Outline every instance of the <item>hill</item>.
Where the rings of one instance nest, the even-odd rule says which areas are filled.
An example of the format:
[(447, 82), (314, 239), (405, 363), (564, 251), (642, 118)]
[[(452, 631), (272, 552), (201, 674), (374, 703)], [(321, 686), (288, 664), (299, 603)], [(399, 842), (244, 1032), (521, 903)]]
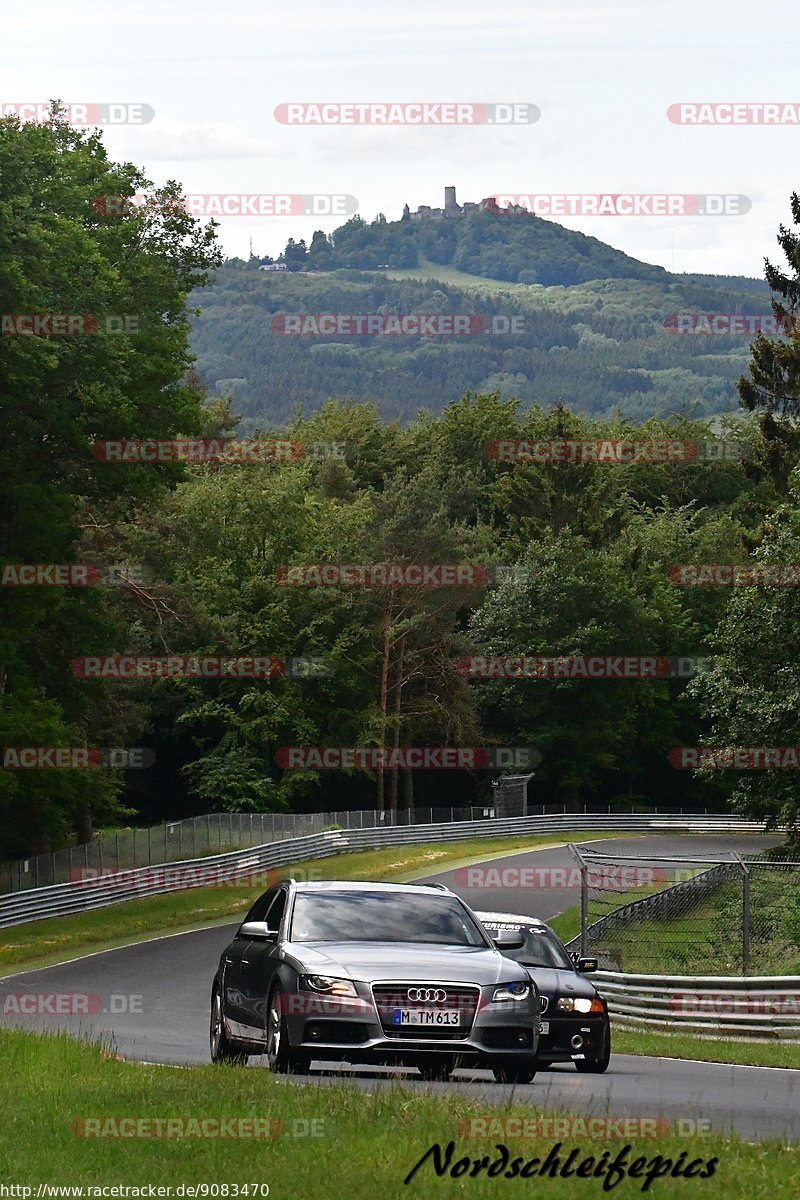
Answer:
[[(262, 271), (260, 259), (227, 261), (209, 287), (192, 297), (199, 308), (192, 339), (198, 370), (212, 394), (231, 394), (245, 431), (283, 421), (297, 410), (310, 411), (332, 395), (376, 402), (383, 417), (406, 419), (421, 408), (437, 412), (469, 390), (518, 397), (524, 404), (565, 402), (572, 409), (603, 418), (618, 410), (635, 419), (680, 412), (709, 417), (737, 408), (735, 382), (747, 367), (749, 338), (741, 336), (682, 336), (670, 330), (668, 319), (674, 313), (770, 313), (766, 283), (750, 278), (678, 275), (634, 259), (596, 240), (535, 217), (497, 218), (484, 213), (450, 220), (349, 221), (329, 237), (316, 233), (310, 247), (290, 240), (281, 259), (287, 270)], [(468, 333), (451, 335), (444, 320), (414, 336), (393, 332), (387, 317), (411, 314), (470, 314)], [(369, 334), (354, 321), (330, 319), (326, 328), (295, 314), (375, 314), (383, 319)]]

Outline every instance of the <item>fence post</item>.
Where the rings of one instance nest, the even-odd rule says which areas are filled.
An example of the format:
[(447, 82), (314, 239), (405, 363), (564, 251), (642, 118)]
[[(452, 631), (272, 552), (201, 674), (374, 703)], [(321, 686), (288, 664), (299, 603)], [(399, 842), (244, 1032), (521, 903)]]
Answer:
[(587, 950), (588, 899), (587, 886), (587, 870), (586, 866), (582, 864), (580, 869), (581, 879), (580, 922), (581, 926), (580, 937), (580, 955), (585, 957)]
[(750, 872), (744, 861), (740, 859), (743, 873), (742, 880), (742, 975), (746, 977), (749, 973), (750, 935)]

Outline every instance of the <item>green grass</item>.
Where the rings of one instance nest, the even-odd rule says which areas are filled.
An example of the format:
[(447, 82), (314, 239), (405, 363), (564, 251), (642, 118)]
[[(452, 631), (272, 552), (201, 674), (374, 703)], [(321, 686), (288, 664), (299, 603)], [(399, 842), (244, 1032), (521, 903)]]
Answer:
[[(498, 1143), (507, 1145), (511, 1157), (544, 1159), (560, 1139), (548, 1130), (544, 1136), (513, 1137), (493, 1129), (488, 1136), (470, 1137), (463, 1121), (535, 1117), (555, 1114), (516, 1102), (491, 1105), (453, 1090), (442, 1096), (395, 1086), (370, 1093), (343, 1084), (326, 1087), (289, 1085), (262, 1070), (206, 1066), (180, 1070), (105, 1059), (97, 1046), (84, 1045), (64, 1035), (37, 1036), (19, 1031), (0, 1031), (0, 1050), (5, 1084), (0, 1101), (0, 1177), (5, 1184), (126, 1185), (268, 1184), (273, 1198), (314, 1200), (356, 1196), (361, 1200), (435, 1200), (439, 1197), (541, 1196), (564, 1200), (605, 1195), (601, 1181), (534, 1177), (504, 1186), (485, 1174), (437, 1177), (428, 1161), (405, 1187), (403, 1180), (433, 1144), (456, 1143), (452, 1163), (463, 1157), (496, 1159)], [(561, 1162), (573, 1147), (597, 1161), (606, 1149), (612, 1159), (627, 1145), (628, 1160), (716, 1161), (714, 1177), (701, 1181), (670, 1178), (655, 1181), (646, 1194), (670, 1200), (674, 1196), (725, 1196), (727, 1200), (766, 1200), (797, 1194), (797, 1154), (780, 1143), (748, 1144), (738, 1138), (715, 1134), (689, 1138), (670, 1131), (666, 1137), (604, 1140), (577, 1135), (563, 1137)], [(81, 1123), (99, 1119), (106, 1130), (108, 1118), (253, 1119), (280, 1121), (286, 1134), (267, 1139), (206, 1137), (162, 1138), (80, 1136)], [(643, 1194), (643, 1179), (624, 1179), (612, 1192), (622, 1200)]]
[(441, 282), (464, 289), (495, 293), (499, 291), (511, 294), (528, 295), (545, 291), (544, 286), (522, 284), (466, 273), (448, 264), (434, 263), (420, 255), (420, 260), (417, 266), (409, 268), (386, 269), (381, 273), (392, 279), (418, 279), (424, 281)]
[[(68, 917), (31, 922), (3, 930), (0, 946), (0, 976), (23, 969), (63, 961), (88, 953), (187, 930), (240, 920), (256, 896), (272, 883), (272, 871), (265, 881), (264, 874), (247, 885), (193, 888), (164, 895), (142, 898)], [(502, 855), (565, 844), (551, 836), (518, 838), (485, 838), (447, 844), (437, 843), (351, 853), (300, 863), (280, 869), (280, 875), (322, 879), (409, 880)], [(622, 836), (617, 834), (580, 833), (570, 833), (570, 840)]]
[(553, 918), (548, 922), (561, 940), (565, 943), (580, 935), (580, 906), (575, 906), (564, 911)]
[(745, 1042), (726, 1039), (714, 1040), (703, 1039), (684, 1032), (668, 1033), (615, 1029), (613, 1033), (613, 1048), (616, 1053), (690, 1059), (698, 1061), (742, 1064), (770, 1067), (783, 1067), (800, 1069), (800, 1044)]

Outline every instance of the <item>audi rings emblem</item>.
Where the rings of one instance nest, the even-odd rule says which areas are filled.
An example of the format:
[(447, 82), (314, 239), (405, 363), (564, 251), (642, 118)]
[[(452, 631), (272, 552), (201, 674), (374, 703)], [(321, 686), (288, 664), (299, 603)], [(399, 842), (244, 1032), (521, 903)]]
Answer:
[(419, 988), (409, 988), (407, 992), (409, 1002), (444, 1003), (447, 998), (447, 993), (443, 989)]

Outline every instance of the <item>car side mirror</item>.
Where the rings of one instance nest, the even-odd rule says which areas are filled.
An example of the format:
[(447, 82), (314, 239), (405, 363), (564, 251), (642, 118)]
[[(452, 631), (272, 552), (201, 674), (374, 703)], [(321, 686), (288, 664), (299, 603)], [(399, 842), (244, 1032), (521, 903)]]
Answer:
[(266, 922), (260, 921), (244, 922), (239, 931), (239, 936), (265, 940), (276, 941), (278, 936), (278, 930), (270, 930)]
[(525, 943), (525, 936), (521, 930), (505, 929), (498, 929), (494, 935), (492, 935), (492, 940), (497, 948), (501, 950), (510, 950), (521, 949)]
[(598, 959), (589, 957), (578, 957), (576, 964), (576, 970), (580, 973), (591, 973), (597, 971), (598, 967)]

